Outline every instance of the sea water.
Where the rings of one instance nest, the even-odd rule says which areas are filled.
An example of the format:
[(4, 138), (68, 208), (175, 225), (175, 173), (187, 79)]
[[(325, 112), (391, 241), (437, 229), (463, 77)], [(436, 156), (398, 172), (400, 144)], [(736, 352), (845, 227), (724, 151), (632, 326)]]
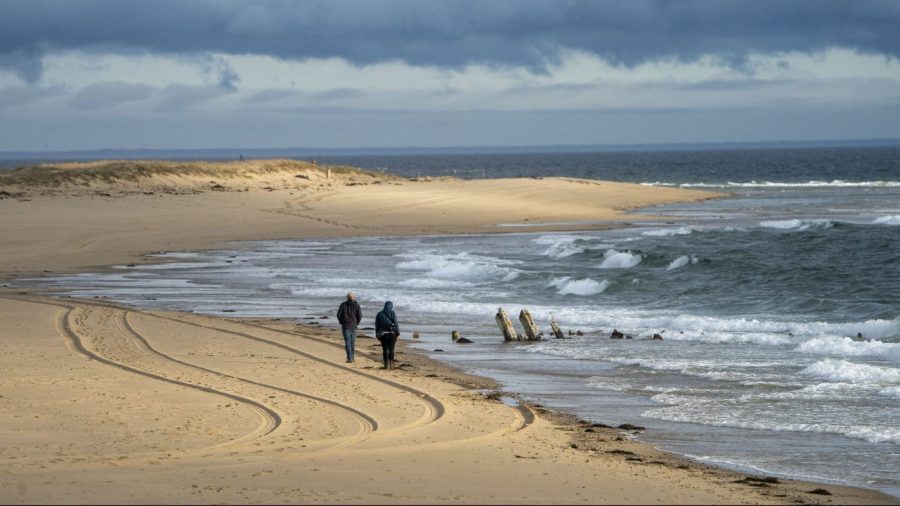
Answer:
[[(863, 485), (900, 495), (900, 244), (900, 148), (537, 155), (426, 156), (391, 162), (378, 157), (355, 160), (355, 165), (397, 165), (398, 174), (456, 163), (461, 176), (478, 177), (479, 162), (494, 175), (561, 175), (626, 180), (649, 184), (706, 188), (733, 193), (729, 199), (643, 209), (640, 213), (679, 217), (600, 232), (536, 233), (515, 224), (500, 224), (497, 235), (360, 238), (236, 243), (230, 250), (155, 255), (161, 263), (35, 281), (83, 297), (106, 296), (130, 305), (252, 317), (284, 317), (335, 325), (333, 316), (346, 291), (357, 292), (368, 327), (384, 301), (393, 300), (406, 340), (415, 331), (422, 335), (414, 345), (436, 358), (499, 380), (507, 391), (590, 420), (612, 424), (631, 423), (648, 427), (640, 439), (699, 460), (763, 473)], [(515, 316), (526, 307), (544, 331), (545, 340), (535, 343), (504, 343), (493, 320), (499, 306)], [(549, 336), (549, 319), (580, 334), (559, 340)], [(475, 342), (466, 346), (451, 343), (452, 329)], [(609, 340), (613, 328), (633, 338)]]

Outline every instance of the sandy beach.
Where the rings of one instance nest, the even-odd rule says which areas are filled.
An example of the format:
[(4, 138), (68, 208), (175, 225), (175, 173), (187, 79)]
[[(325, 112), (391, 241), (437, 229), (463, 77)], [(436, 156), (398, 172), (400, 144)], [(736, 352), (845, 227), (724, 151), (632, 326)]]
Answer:
[(401, 348), (399, 370), (382, 371), (376, 340), (360, 338), (357, 364), (345, 364), (338, 330), (275, 320), (242, 320), (127, 308), (101, 301), (54, 297), (13, 286), (17, 278), (105, 269), (112, 265), (153, 261), (146, 253), (218, 248), (237, 240), (599, 229), (639, 220), (660, 219), (625, 212), (638, 207), (720, 197), (709, 192), (565, 178), (470, 180), (408, 180), (385, 174), (281, 160), (223, 164), (131, 162), (62, 165), (0, 175), (0, 365), (0, 503), (490, 503), (897, 504), (897, 499), (869, 490), (753, 476), (699, 465), (631, 440), (627, 429), (597, 427), (540, 406), (502, 402), (490, 380), (467, 375)]

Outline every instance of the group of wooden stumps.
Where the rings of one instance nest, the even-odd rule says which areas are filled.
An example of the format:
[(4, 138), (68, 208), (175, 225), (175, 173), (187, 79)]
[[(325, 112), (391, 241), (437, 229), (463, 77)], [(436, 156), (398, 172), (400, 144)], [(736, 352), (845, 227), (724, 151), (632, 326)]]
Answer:
[[(517, 333), (507, 312), (501, 307), (499, 307), (495, 319), (503, 335), (505, 341), (540, 341), (543, 337), (543, 333), (539, 330), (532, 317), (527, 309), (522, 309), (519, 314), (519, 321), (524, 330), (524, 334)], [(551, 330), (557, 339), (561, 339), (565, 337), (561, 329), (555, 319), (551, 318)]]
[[(517, 341), (534, 342), (542, 340), (544, 336), (535, 323), (528, 309), (520, 309), (519, 320), (525, 334), (517, 332), (508, 313), (503, 308), (499, 306), (495, 320), (506, 342)], [(552, 314), (550, 322), (551, 332), (556, 339), (562, 339), (567, 338)], [(451, 334), (454, 343), (471, 343), (472, 341), (460, 336), (458, 330), (453, 330)], [(610, 339), (632, 339), (632, 337), (614, 329), (610, 335)], [(653, 334), (652, 340), (663, 340), (661, 333)], [(584, 335), (580, 330), (574, 332), (570, 330), (569, 335)], [(418, 339), (418, 333), (414, 333), (413, 337)]]
[[(495, 317), (496, 322), (501, 331), (505, 341), (539, 341), (543, 339), (543, 333), (539, 330), (532, 317), (527, 309), (522, 309), (519, 314), (519, 321), (524, 330), (524, 334), (517, 333), (515, 328), (507, 312), (500, 306)], [(556, 339), (563, 339), (566, 337), (552, 314), (550, 322), (551, 332)], [(612, 339), (632, 339), (632, 335), (627, 335), (614, 329), (610, 337)], [(652, 340), (663, 340), (661, 334), (653, 334)], [(582, 335), (582, 331), (576, 331), (575, 335)], [(570, 329), (569, 336), (574, 333)]]

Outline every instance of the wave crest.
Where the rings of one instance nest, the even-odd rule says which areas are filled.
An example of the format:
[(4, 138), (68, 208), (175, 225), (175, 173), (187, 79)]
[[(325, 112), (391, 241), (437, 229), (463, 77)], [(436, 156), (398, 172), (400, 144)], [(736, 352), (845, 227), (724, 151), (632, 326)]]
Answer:
[(887, 216), (882, 216), (877, 218), (873, 220), (872, 224), (887, 225), (893, 225), (895, 226), (900, 225), (900, 215), (891, 215)]
[(424, 253), (422, 254), (401, 254), (395, 256), (408, 259), (398, 263), (395, 268), (402, 270), (424, 271), (428, 277), (446, 280), (477, 281), (487, 279), (505, 281), (509, 281), (519, 276), (520, 270), (508, 266), (516, 262), (500, 260), (496, 258), (473, 255), (467, 253), (447, 254)]
[(758, 223), (761, 227), (781, 230), (804, 231), (811, 229), (825, 229), (830, 228), (834, 225), (831, 221), (822, 219), (812, 220), (807, 220), (792, 219), (788, 220), (765, 221)]
[(602, 269), (624, 269), (631, 268), (641, 263), (643, 256), (639, 254), (634, 254), (629, 251), (621, 252), (614, 249), (610, 249), (605, 252), (603, 261), (598, 267)]
[(585, 296), (595, 295), (603, 292), (612, 284), (606, 280), (599, 282), (588, 278), (573, 280), (567, 277), (565, 278), (556, 278), (549, 283), (547, 287), (554, 287), (558, 289), (558, 293), (562, 295), (568, 295), (566, 294)]
[(806, 375), (830, 381), (853, 383), (900, 383), (900, 369), (883, 367), (865, 364), (860, 364), (842, 360), (826, 359), (812, 364), (803, 369), (800, 374)]

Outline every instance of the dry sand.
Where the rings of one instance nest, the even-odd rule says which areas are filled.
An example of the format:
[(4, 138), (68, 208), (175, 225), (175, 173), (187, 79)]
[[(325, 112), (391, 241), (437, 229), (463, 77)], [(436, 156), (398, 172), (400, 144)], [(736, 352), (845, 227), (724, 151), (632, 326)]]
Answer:
[[(238, 320), (171, 312), (139, 311), (97, 301), (56, 298), (8, 287), (0, 291), (0, 503), (668, 503), (896, 503), (895, 499), (866, 490), (798, 482), (770, 483), (743, 480), (743, 475), (690, 463), (628, 439), (624, 430), (593, 427), (537, 406), (510, 406), (485, 393), (494, 386), (401, 349), (399, 370), (382, 371), (375, 340), (359, 339), (357, 364), (345, 364), (338, 331), (290, 322)], [(238, 171), (149, 171), (133, 179), (85, 173), (84, 167), (64, 167), (56, 180), (0, 178), (1, 284), (46, 271), (71, 272), (142, 260), (147, 252), (221, 247), (229, 240), (336, 236), (492, 232), (510, 230), (497, 224), (541, 224), (528, 230), (590, 229), (643, 218), (620, 212), (635, 206), (714, 197), (708, 193), (558, 178), (473, 181), (413, 181), (350, 171), (286, 162), (248, 162)], [(835, 495), (809, 494), (821, 487)]]

